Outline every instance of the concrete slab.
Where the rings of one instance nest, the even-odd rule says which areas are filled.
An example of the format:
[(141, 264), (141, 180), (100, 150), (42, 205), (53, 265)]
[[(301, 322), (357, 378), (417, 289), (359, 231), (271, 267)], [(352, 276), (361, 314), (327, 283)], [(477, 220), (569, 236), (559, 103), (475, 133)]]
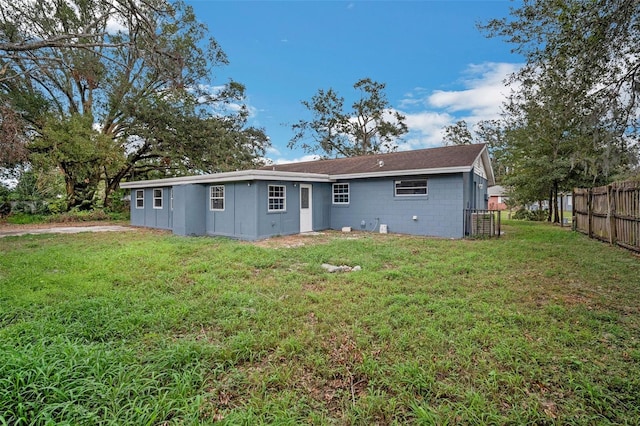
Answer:
[(86, 232), (103, 232), (126, 231), (132, 231), (134, 228), (116, 225), (105, 225), (103, 226), (83, 226), (61, 227), (37, 228), (29, 229), (7, 230), (0, 230), (0, 238), (8, 236), (18, 236), (32, 234), (46, 234), (57, 233), (70, 234)]

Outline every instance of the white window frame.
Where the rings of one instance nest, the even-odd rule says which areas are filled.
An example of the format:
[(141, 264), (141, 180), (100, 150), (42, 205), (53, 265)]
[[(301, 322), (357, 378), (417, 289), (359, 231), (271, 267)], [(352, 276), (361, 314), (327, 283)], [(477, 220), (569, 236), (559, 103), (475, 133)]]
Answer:
[[(225, 211), (225, 185), (211, 185), (209, 190), (210, 200), (210, 211)], [(218, 208), (214, 207), (214, 200), (222, 200), (222, 208)], [(214, 195), (214, 190), (216, 192)], [(221, 191), (221, 196), (220, 194)]]
[[(142, 189), (139, 189), (135, 191), (135, 198), (134, 200), (136, 209), (144, 209), (144, 192), (146, 192)], [(141, 194), (141, 197), (138, 197), (139, 194)], [(140, 204), (137, 202), (140, 201)]]
[[(424, 196), (428, 195), (428, 180), (425, 178), (420, 178), (418, 179), (406, 179), (398, 180), (394, 181), (394, 195), (398, 197), (409, 197)], [(419, 185), (404, 187), (399, 187), (397, 186), (403, 182), (424, 182), (424, 185)], [(424, 189), (425, 193), (398, 193), (398, 189), (409, 190)]]
[[(332, 186), (332, 204), (337, 205), (348, 205), (350, 202), (350, 183), (334, 183)], [(346, 192), (335, 192), (339, 188), (346, 189)], [(337, 199), (341, 199), (344, 201), (337, 201)], [(343, 200), (346, 199), (346, 201)]]
[(174, 189), (172, 186), (170, 189), (170, 210), (173, 211), (174, 207)]
[[(164, 192), (162, 188), (154, 188), (153, 191), (153, 208), (156, 209), (162, 209), (163, 207), (163, 198)], [(160, 195), (161, 196), (156, 196), (158, 190)]]
[[(267, 199), (268, 203), (268, 212), (286, 212), (286, 185), (268, 185), (268, 195)], [(281, 188), (282, 195), (273, 195), (277, 187), (279, 193)], [(273, 208), (274, 204), (278, 200), (277, 206), (283, 206), (280, 208)], [(279, 202), (281, 199), (281, 203)]]

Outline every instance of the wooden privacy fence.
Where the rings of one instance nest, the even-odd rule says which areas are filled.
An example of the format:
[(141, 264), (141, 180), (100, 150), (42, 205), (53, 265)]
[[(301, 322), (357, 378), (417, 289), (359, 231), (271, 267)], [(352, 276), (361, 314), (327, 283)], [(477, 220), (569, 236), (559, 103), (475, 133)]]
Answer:
[(595, 238), (636, 251), (640, 253), (640, 182), (623, 182), (600, 187), (590, 188), (576, 188), (573, 192), (573, 223), (574, 229)]

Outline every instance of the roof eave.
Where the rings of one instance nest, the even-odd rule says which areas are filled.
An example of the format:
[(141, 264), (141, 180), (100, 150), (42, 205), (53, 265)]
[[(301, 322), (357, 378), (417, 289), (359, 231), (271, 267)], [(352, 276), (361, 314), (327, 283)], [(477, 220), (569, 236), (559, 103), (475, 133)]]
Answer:
[(172, 186), (192, 184), (198, 184), (217, 183), (239, 181), (253, 181), (260, 180), (273, 181), (288, 180), (302, 182), (333, 182), (329, 175), (323, 174), (275, 171), (255, 170), (249, 170), (247, 171), (227, 172), (215, 174), (202, 175), (141, 181), (127, 182), (120, 183), (120, 187), (124, 189), (135, 189), (152, 187), (157, 186), (161, 187), (166, 186)]
[(398, 170), (392, 170), (371, 172), (343, 174), (335, 174), (330, 176), (335, 180), (354, 179), (360, 179), (384, 177), (403, 176), (408, 175), (412, 176), (419, 175), (447, 174), (468, 172), (472, 170), (472, 166), (458, 166), (456, 167), (446, 167), (422, 169)]

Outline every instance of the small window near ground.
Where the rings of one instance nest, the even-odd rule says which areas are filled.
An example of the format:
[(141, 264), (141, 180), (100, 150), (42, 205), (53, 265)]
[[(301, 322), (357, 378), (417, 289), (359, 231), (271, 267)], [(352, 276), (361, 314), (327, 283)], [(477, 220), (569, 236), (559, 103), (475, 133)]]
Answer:
[(162, 209), (163, 207), (163, 190), (161, 189), (154, 189), (153, 192), (153, 208), (156, 209)]
[(135, 205), (137, 209), (143, 209), (144, 207), (144, 190), (136, 190), (135, 195)]
[(334, 183), (333, 186), (333, 204), (349, 204), (349, 183)]
[(427, 195), (427, 179), (413, 179), (411, 180), (401, 180), (395, 181), (395, 196), (414, 196)]
[(216, 185), (210, 187), (210, 211), (220, 211), (224, 210), (224, 189), (225, 189), (224, 185)]
[(279, 185), (268, 185), (268, 212), (282, 211), (286, 211), (286, 190), (285, 186)]

